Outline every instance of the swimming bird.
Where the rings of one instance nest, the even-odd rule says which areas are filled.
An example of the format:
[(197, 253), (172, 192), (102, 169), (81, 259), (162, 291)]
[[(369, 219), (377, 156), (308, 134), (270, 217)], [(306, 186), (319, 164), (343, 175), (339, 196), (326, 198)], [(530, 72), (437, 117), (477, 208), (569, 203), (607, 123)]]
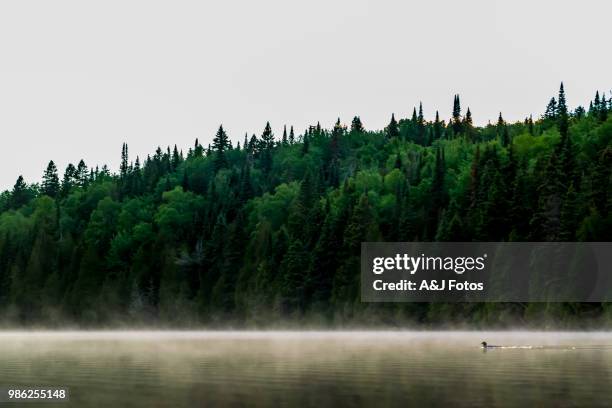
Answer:
[(481, 342), (481, 345), (483, 349), (496, 348), (500, 347), (501, 346), (489, 345), (486, 341), (482, 341), (484, 342)]

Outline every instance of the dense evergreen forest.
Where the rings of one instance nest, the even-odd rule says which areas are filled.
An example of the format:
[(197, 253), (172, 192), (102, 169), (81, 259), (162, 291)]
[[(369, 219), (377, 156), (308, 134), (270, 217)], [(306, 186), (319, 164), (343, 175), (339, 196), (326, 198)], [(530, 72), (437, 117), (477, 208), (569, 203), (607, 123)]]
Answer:
[(612, 320), (612, 308), (605, 304), (368, 304), (360, 302), (359, 259), (361, 241), (612, 241), (612, 101), (597, 93), (588, 108), (568, 109), (562, 84), (558, 95), (550, 100), (542, 117), (507, 124), (500, 113), (498, 122), (481, 127), (473, 126), (471, 109), (462, 110), (459, 95), (455, 96), (451, 120), (426, 119), (422, 105), (414, 109), (411, 119), (392, 116), (385, 130), (372, 131), (355, 116), (348, 126), (339, 121), (329, 130), (317, 124), (298, 134), (292, 127), (275, 136), (267, 123), (261, 135), (245, 135), (242, 143), (232, 143), (221, 125), (211, 145), (203, 146), (198, 141), (187, 151), (169, 147), (144, 158), (130, 157), (124, 144), (118, 174), (111, 173), (106, 166), (90, 168), (82, 160), (59, 174), (53, 161), (49, 162), (40, 184), (29, 184), (22, 178), (0, 196), (0, 321), (6, 324), (101, 325), (161, 324), (175, 326), (270, 326), (291, 324), (320, 326), (473, 324), (477, 326), (514, 325), (575, 325), (587, 321), (602, 325)]

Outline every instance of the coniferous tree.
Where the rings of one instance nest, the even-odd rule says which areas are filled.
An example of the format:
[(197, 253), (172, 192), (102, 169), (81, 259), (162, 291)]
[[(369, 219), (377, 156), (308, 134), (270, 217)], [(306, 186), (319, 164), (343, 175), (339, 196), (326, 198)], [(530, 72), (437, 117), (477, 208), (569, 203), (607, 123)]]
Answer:
[(274, 136), (272, 132), (271, 127), (269, 122), (267, 122), (261, 137), (261, 152), (260, 163), (263, 173), (267, 175), (271, 171), (272, 165), (272, 149), (274, 146)]
[(471, 111), (469, 107), (468, 107), (464, 118), (462, 124), (462, 130), (464, 133), (467, 140), (474, 142), (476, 138), (476, 137), (473, 125), (473, 121)]
[(286, 125), (284, 125), (283, 132), (282, 141), (281, 139), (281, 144), (285, 146), (286, 145), (288, 145), (288, 138)]
[(269, 122), (267, 122), (261, 137), (262, 149), (271, 149), (274, 145), (274, 136)]
[(496, 127), (498, 137), (501, 142), (502, 147), (507, 147), (510, 141), (509, 138), (508, 130), (505, 122), (502, 116), (502, 115), (501, 111), (498, 118), (498, 121)]
[(194, 143), (193, 154), (194, 157), (200, 157), (202, 156), (204, 152), (204, 148), (203, 147), (199, 142), (198, 138), (196, 138)]
[(559, 91), (557, 109), (556, 109), (558, 121), (559, 131), (562, 137), (566, 137), (568, 130), (568, 112), (565, 95), (563, 83), (561, 83)]
[(172, 170), (176, 170), (181, 161), (177, 146), (175, 143), (172, 155), (171, 164), (171, 168)]
[(120, 178), (124, 179), (127, 175), (128, 167), (128, 147), (127, 143), (123, 143), (122, 148), (121, 158), (120, 169)]
[(606, 101), (605, 92), (602, 96), (602, 99), (600, 105), (599, 114), (599, 118), (601, 122), (605, 122), (606, 121), (608, 116), (608, 112), (610, 108), (608, 105), (612, 105), (612, 98), (608, 101)]
[(76, 169), (73, 164), (69, 163), (66, 168), (64, 174), (62, 181), (61, 190), (62, 196), (67, 196), (75, 184), (76, 180)]
[(433, 140), (437, 140), (441, 139), (442, 135), (442, 129), (443, 125), (439, 118), (439, 113), (440, 112), (436, 111), (435, 122), (434, 120), (433, 129)]
[(351, 124), (351, 133), (360, 133), (364, 131), (364, 129), (361, 121), (359, 116), (355, 116), (352, 121)]
[(54, 162), (51, 160), (48, 164), (43, 176), (42, 181), (42, 193), (49, 196), (53, 198), (57, 197), (60, 191), (60, 186), (57, 168)]
[(598, 117), (600, 113), (601, 105), (600, 96), (598, 91), (597, 90), (594, 99), (591, 104), (591, 106), (589, 110), (589, 114), (594, 115), (592, 116)]
[(457, 135), (462, 132), (462, 123), (461, 114), (460, 99), (458, 93), (454, 98), (453, 108), (452, 115), (452, 128), (455, 135)]
[(214, 163), (215, 171), (220, 171), (218, 170), (228, 167), (228, 162), (226, 156), (226, 152), (228, 145), (228, 138), (221, 124), (213, 140), (213, 147), (215, 155)]
[[(250, 324), (266, 313), (283, 317), (323, 318), (331, 323), (355, 321), (364, 317), (359, 301), (359, 249), (362, 241), (457, 240), (505, 241), (578, 240), (609, 241), (612, 224), (612, 174), (609, 122), (601, 122), (603, 110), (609, 112), (609, 98), (598, 92), (588, 115), (577, 108), (567, 119), (572, 128), (562, 132), (565, 93), (560, 93), (553, 109), (556, 119), (507, 123), (500, 117), (497, 124), (469, 129), (471, 110), (461, 121), (461, 140), (452, 140), (453, 121), (427, 123), (418, 107), (414, 120), (400, 120), (397, 126), (402, 135), (385, 144), (389, 130), (364, 132), (359, 119), (348, 134), (339, 121), (330, 130), (311, 125), (298, 146), (277, 149), (275, 141), (268, 147), (255, 137), (240, 146), (244, 150), (229, 152), (231, 143), (226, 139), (223, 170), (215, 171), (217, 153), (194, 155), (202, 146), (198, 141), (185, 160), (177, 147), (159, 148), (142, 163), (138, 157), (130, 164), (125, 143), (122, 147), (122, 162), (115, 175), (105, 167), (68, 166), (56, 202), (46, 196), (58, 189), (56, 170), (49, 164), (40, 184), (27, 185), (22, 178), (12, 189), (0, 194), (0, 315), (9, 303), (19, 310), (24, 323), (40, 317), (40, 310), (51, 309), (71, 321), (92, 323), (88, 316), (98, 316), (99, 322), (109, 322), (115, 312), (171, 323), (173, 316), (183, 316), (192, 323)], [(388, 313), (386, 308), (367, 308), (395, 324), (401, 324), (404, 314), (428, 324), (442, 321), (434, 306), (424, 304)], [(263, 173), (261, 160), (267, 149), (275, 166), (267, 175)], [(421, 125), (426, 129), (421, 146), (414, 146)], [(517, 138), (504, 144), (501, 128)], [(480, 316), (484, 306), (475, 304), (469, 310)], [(529, 314), (519, 315), (528, 322)]]
[(556, 119), (557, 115), (557, 102), (555, 98), (553, 96), (549, 102), (546, 108), (544, 115), (544, 119)]
[(392, 117), (388, 126), (387, 127), (387, 132), (386, 132), (388, 140), (399, 137), (399, 129), (398, 124), (394, 116), (392, 113)]
[(16, 181), (13, 187), (11, 194), (11, 208), (16, 209), (20, 208), (28, 202), (30, 198), (30, 195), (28, 191), (28, 187), (24, 180), (23, 176), (20, 175)]
[(427, 145), (426, 129), (423, 111), (422, 103), (419, 103), (419, 107), (418, 116), (416, 117), (416, 121), (417, 133), (416, 138), (417, 144)]
[(296, 140), (295, 141), (295, 136), (293, 126), (291, 126), (290, 129), (289, 138), (289, 142), (290, 144), (294, 144)]
[(79, 187), (84, 188), (87, 186), (88, 182), (88, 169), (84, 161), (80, 160), (77, 166), (76, 170), (75, 179), (76, 183)]

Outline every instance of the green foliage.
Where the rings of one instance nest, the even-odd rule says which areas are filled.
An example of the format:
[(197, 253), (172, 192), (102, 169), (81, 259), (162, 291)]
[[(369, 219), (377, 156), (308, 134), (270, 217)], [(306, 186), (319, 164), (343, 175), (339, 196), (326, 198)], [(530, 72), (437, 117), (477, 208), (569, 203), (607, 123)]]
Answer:
[[(552, 99), (542, 119), (508, 123), (500, 115), (496, 125), (475, 127), (469, 107), (462, 117), (459, 96), (455, 95), (452, 118), (447, 127), (436, 111), (435, 120), (427, 122), (421, 104), (410, 119), (392, 119), (383, 131), (366, 131), (357, 115), (348, 129), (339, 119), (329, 131), (316, 124), (299, 136), (285, 128), (280, 142), (275, 141), (269, 122), (260, 137), (245, 138), (241, 147), (233, 148), (221, 126), (207, 150), (197, 140), (186, 156), (175, 146), (131, 162), (124, 143), (118, 175), (110, 173), (106, 167), (89, 169), (82, 160), (67, 167), (61, 180), (54, 162), (49, 162), (40, 187), (19, 178), (12, 189), (0, 194), (0, 313), (8, 313), (19, 322), (46, 322), (59, 316), (66, 321), (90, 324), (141, 321), (220, 324), (228, 322), (262, 324), (281, 319), (335, 323), (359, 321), (365, 311), (359, 300), (359, 255), (361, 242), (428, 240), (453, 241), (582, 240), (605, 241), (612, 239), (612, 118), (608, 114), (610, 102), (597, 93), (588, 112), (569, 113), (562, 86), (557, 97)], [(371, 306), (392, 323), (400, 318), (427, 324), (460, 319), (468, 309), (475, 320), (506, 322), (512, 316), (529, 319), (535, 308), (509, 304), (493, 308), (483, 305), (462, 306), (418, 304), (401, 306), (401, 314), (383, 306)]]

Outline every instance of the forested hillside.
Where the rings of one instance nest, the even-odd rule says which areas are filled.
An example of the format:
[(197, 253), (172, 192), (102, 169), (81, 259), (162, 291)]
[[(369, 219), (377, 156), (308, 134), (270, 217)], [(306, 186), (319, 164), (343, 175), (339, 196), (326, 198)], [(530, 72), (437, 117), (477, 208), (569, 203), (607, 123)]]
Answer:
[(411, 118), (392, 118), (384, 130), (371, 130), (356, 116), (345, 126), (340, 119), (329, 131), (318, 124), (296, 133), (292, 127), (274, 136), (268, 123), (261, 134), (246, 135), (239, 143), (232, 143), (221, 126), (209, 147), (196, 142), (188, 151), (160, 147), (149, 157), (130, 157), (127, 144), (123, 146), (119, 174), (112, 174), (107, 167), (91, 168), (81, 161), (60, 173), (51, 160), (40, 184), (28, 184), (21, 178), (0, 197), (0, 320), (8, 324), (82, 324), (89, 325), (151, 323), (174, 325), (251, 325), (300, 324), (327, 325), (471, 323), (481, 325), (539, 323), (552, 318), (559, 324), (609, 319), (612, 309), (603, 304), (363, 304), (359, 294), (359, 254), (361, 241), (575, 241), (612, 241), (612, 103), (598, 93), (588, 108), (568, 109), (562, 85), (558, 96), (552, 98), (543, 117), (507, 124), (501, 113), (497, 122), (483, 127), (473, 126), (470, 108), (463, 110), (456, 95), (451, 119), (445, 121), (436, 113), (426, 120), (423, 107), (416, 108)]

